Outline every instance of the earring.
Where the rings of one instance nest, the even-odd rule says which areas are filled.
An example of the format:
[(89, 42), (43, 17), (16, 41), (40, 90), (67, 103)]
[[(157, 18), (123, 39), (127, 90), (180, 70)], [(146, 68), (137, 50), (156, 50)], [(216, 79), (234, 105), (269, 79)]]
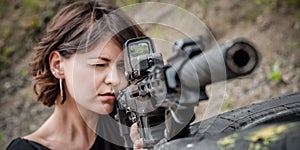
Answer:
[(60, 91), (60, 95), (62, 100), (61, 104), (63, 104), (65, 100), (64, 98), (63, 89), (63, 85), (61, 77), (59, 80)]
[(63, 97), (63, 96), (62, 89), (63, 91), (62, 84), (62, 79), (60, 78), (59, 80), (60, 92), (61, 97)]
[(54, 76), (56, 73), (55, 71), (52, 72)]

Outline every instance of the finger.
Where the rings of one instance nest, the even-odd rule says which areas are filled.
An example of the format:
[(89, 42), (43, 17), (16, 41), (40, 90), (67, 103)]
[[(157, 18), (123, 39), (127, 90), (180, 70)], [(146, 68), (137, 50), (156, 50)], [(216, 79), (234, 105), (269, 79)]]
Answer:
[(139, 138), (141, 139), (136, 140), (134, 143), (134, 149), (137, 150), (142, 150), (143, 146), (143, 139)]
[(132, 141), (134, 142), (139, 139), (140, 139), (140, 136), (139, 135), (137, 123), (135, 123), (131, 126), (130, 131), (130, 136)]

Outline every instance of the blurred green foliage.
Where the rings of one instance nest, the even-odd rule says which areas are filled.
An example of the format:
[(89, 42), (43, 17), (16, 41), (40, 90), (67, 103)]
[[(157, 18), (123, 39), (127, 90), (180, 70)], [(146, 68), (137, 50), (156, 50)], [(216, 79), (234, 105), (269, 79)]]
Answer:
[[(14, 60), (11, 60), (11, 56), (16, 52), (15, 48), (17, 49), (20, 48), (16, 46), (12, 47), (14, 41), (22, 41), (20, 40), (14, 40), (16, 34), (20, 38), (22, 37), (15, 33), (16, 28), (22, 27), (28, 33), (33, 30), (34, 35), (35, 28), (41, 28), (45, 26), (43, 19), (52, 17), (55, 11), (49, 8), (58, 3), (51, 0), (22, 0), (14, 2), (13, 9), (23, 9), (21, 14), (17, 15), (18, 19), (12, 17), (11, 20), (18, 20), (10, 26), (5, 27), (1, 27), (0, 34), (0, 43), (6, 43), (1, 45), (0, 54), (0, 69), (8, 68), (12, 61), (14, 62)], [(279, 6), (284, 5), (290, 8), (300, 8), (300, 0), (255, 0), (248, 3), (254, 4), (253, 9), (249, 10), (248, 16), (243, 19), (254, 21), (257, 17), (264, 9), (268, 11), (278, 11), (275, 9)], [(116, 4), (120, 6), (124, 6), (137, 3), (146, 2), (146, 0), (113, 0), (109, 1)], [(13, 1), (5, 0), (0, 0), (0, 18), (4, 17), (4, 14), (11, 13), (8, 8), (7, 3)], [(198, 0), (199, 4), (199, 7), (205, 7), (206, 5), (218, 2), (218, 0), (210, 0), (212, 1), (204, 0)], [(183, 0), (176, 3), (187, 10), (192, 1), (185, 0)], [(163, 35), (158, 27), (153, 30), (153, 35), (157, 37), (162, 37)], [(300, 11), (295, 11), (294, 15), (300, 22)], [(155, 0), (151, 0), (158, 2), (166, 2), (168, 1)], [(12, 13), (18, 12), (17, 10)], [(36, 30), (39, 32), (41, 30)], [(26, 36), (30, 38), (27, 34)], [(19, 32), (19, 28), (17, 32)]]
[(124, 6), (138, 3), (147, 2), (147, 0), (113, 0), (113, 4), (114, 3), (119, 6)]
[(12, 30), (8, 27), (7, 27), (3, 29), (2, 34), (2, 35), (4, 39), (8, 37), (10, 34), (11, 36)]
[(225, 112), (232, 108), (233, 104), (233, 99), (229, 97), (229, 98), (226, 99), (222, 106), (222, 111)]
[(2, 136), (4, 135), (0, 133), (0, 142), (2, 140), (4, 136)]
[(300, 47), (300, 42), (294, 42), (292, 43), (291, 44), (291, 49), (296, 50), (298, 50)]
[(10, 56), (13, 52), (13, 50), (9, 47), (5, 46), (2, 50), (1, 48), (0, 59), (0, 68), (3, 69), (7, 69), (10, 65), (12, 62), (10, 58)]
[(31, 48), (32, 43), (35, 37), (39, 36), (41, 33), (41, 29), (45, 27), (46, 23), (45, 18), (49, 18), (53, 16), (54, 9), (53, 11), (52, 7), (59, 2), (53, 2), (50, 0), (22, 0), (18, 1), (0, 0), (0, 18), (2, 19), (0, 23), (0, 71), (10, 68), (9, 67), (19, 60), (15, 60), (27, 53), (27, 50)]
[(25, 77), (29, 76), (29, 72), (28, 69), (24, 69), (20, 71), (22, 72), (20, 74), (24, 77)]
[(277, 84), (278, 83), (282, 80), (282, 76), (280, 72), (280, 67), (282, 63), (282, 60), (281, 59), (277, 59), (273, 66), (272, 65), (272, 69), (271, 71), (268, 75), (268, 79), (273, 81)]
[(270, 9), (271, 10), (276, 8), (276, 6), (287, 5), (289, 7), (299, 7), (300, 3), (300, 0), (255, 0), (255, 3), (258, 5), (265, 7), (266, 9)]
[(289, 12), (293, 9), (292, 13), (295, 13), (295, 17), (300, 21), (299, 9), (300, 7), (300, 0), (255, 0), (254, 3), (255, 5), (252, 7), (253, 8), (248, 10), (248, 15), (245, 19), (252, 21), (255, 21), (257, 17), (258, 16), (262, 13), (266, 13), (277, 12), (281, 9), (279, 8), (283, 8), (284, 12)]
[(297, 6), (299, 4), (299, 0), (255, 0), (256, 4), (263, 5), (277, 5), (286, 3), (287, 4), (291, 6)]
[(153, 32), (151, 36), (151, 37), (160, 39), (164, 39), (164, 35), (158, 25), (156, 25), (153, 30)]
[(2, 18), (4, 13), (4, 9), (5, 3), (3, 0), (0, 0), (0, 18)]
[(13, 52), (13, 50), (9, 47), (4, 47), (2, 51), (2, 55), (7, 56), (11, 55)]
[(297, 12), (295, 15), (295, 16), (300, 23), (300, 12)]
[(43, 2), (43, 0), (23, 0), (23, 3), (25, 7), (26, 11), (30, 12), (32, 13), (37, 11), (35, 10), (38, 10), (42, 4)]

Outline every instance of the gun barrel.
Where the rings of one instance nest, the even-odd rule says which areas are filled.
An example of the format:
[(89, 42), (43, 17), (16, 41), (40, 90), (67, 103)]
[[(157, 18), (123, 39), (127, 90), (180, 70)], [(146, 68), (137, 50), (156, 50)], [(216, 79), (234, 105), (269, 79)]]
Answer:
[(246, 75), (251, 73), (258, 65), (259, 61), (259, 54), (258, 52), (250, 42), (243, 40), (236, 40), (236, 41), (229, 43), (227, 47), (223, 48), (224, 50), (226, 68), (228, 69), (227, 78), (230, 77), (234, 78), (242, 75)]
[[(180, 73), (180, 81), (182, 85), (190, 89), (192, 89), (204, 87), (208, 84), (219, 81), (232, 79), (237, 77), (242, 76), (249, 74), (258, 66), (259, 60), (259, 53), (255, 47), (248, 41), (244, 39), (236, 39), (238, 40), (228, 41), (222, 44), (217, 48), (213, 48), (203, 53), (198, 56), (196, 56), (184, 65)], [(198, 82), (200, 84), (194, 84)]]

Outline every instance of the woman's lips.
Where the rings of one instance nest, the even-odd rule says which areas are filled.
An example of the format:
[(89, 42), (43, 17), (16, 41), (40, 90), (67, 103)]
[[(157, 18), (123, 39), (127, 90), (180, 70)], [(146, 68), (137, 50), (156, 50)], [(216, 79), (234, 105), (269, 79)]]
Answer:
[(101, 98), (102, 99), (106, 101), (116, 100), (115, 99), (115, 95), (113, 94), (98, 94)]

